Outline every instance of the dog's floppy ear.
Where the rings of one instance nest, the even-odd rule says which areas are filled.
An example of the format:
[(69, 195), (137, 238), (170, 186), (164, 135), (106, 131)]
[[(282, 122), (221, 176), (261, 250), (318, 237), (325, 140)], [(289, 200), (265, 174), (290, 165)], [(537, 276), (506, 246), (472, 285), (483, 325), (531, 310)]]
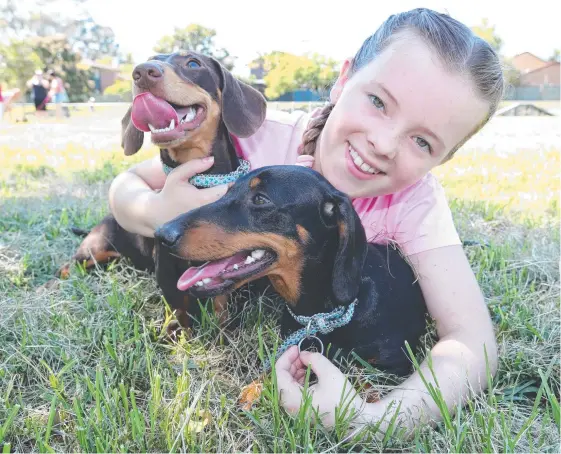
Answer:
[(336, 304), (348, 305), (357, 297), (360, 284), (362, 268), (367, 255), (367, 245), (365, 232), (358, 215), (354, 209), (350, 200), (345, 194), (338, 194), (332, 201), (333, 205), (332, 214), (337, 224), (338, 234), (338, 248), (335, 256), (332, 281), (332, 290), (334, 298)]
[(139, 151), (143, 144), (144, 138), (144, 133), (136, 128), (131, 121), (132, 105), (127, 111), (122, 119), (121, 123), (122, 127), (121, 132), (121, 145), (124, 150), (124, 154), (128, 156), (132, 155)]
[(260, 92), (247, 84), (237, 79), (217, 61), (214, 61), (221, 77), (222, 105), (222, 112), (223, 120), (229, 132), (236, 136), (241, 138), (248, 137), (255, 133), (265, 120), (267, 104), (265, 99)]

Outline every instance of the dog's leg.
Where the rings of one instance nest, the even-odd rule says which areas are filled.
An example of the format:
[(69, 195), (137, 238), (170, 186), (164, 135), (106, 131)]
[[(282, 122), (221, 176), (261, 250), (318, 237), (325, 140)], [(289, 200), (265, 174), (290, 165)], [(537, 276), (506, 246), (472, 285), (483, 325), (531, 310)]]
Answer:
[(56, 273), (57, 277), (64, 279), (69, 278), (71, 266), (76, 263), (84, 264), (87, 272), (96, 266), (106, 264), (124, 257), (130, 259), (134, 267), (140, 270), (152, 271), (154, 267), (153, 254), (153, 239), (130, 233), (123, 229), (117, 222), (113, 216), (108, 215), (88, 233), (73, 256), (71, 261), (62, 266)]
[(228, 294), (224, 295), (219, 295), (213, 298), (213, 306), (215, 314), (217, 315), (220, 328), (224, 328), (226, 320), (227, 320), (229, 315), (227, 307), (229, 296)]
[(104, 264), (121, 257), (114, 244), (114, 240), (118, 238), (120, 228), (111, 216), (107, 216), (88, 233), (73, 256), (70, 261), (57, 270), (56, 276), (63, 279), (67, 279), (70, 275), (71, 266), (76, 263), (84, 264), (86, 269), (89, 270), (99, 264)]

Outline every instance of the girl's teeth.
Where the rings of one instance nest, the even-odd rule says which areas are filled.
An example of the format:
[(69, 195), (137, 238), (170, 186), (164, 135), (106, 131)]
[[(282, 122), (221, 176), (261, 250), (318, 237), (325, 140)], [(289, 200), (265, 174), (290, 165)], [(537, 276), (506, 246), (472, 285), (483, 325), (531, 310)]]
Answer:
[(211, 282), (211, 278), (205, 278), (202, 280), (203, 284), (207, 284)]
[(378, 171), (377, 171), (369, 165), (363, 161), (363, 160), (354, 149), (350, 148), (349, 147), (351, 158), (352, 158), (355, 165), (361, 170), (366, 173), (372, 174), (376, 174), (380, 172)]

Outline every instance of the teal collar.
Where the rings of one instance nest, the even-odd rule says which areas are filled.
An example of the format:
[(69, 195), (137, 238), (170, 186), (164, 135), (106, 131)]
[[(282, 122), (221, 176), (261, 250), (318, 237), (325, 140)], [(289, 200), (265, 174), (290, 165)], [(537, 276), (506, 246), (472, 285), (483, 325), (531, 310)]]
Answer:
[[(320, 339), (315, 336), (316, 333), (327, 334), (331, 332), (335, 329), (346, 325), (350, 322), (354, 314), (355, 307), (358, 302), (358, 298), (356, 298), (347, 308), (340, 306), (329, 313), (321, 313), (310, 316), (295, 315), (288, 305), (286, 307), (295, 320), (304, 327), (293, 333), (282, 343), (277, 352), (275, 359), (278, 359), (290, 346), (298, 344), (299, 350), (301, 342), (307, 338), (314, 338), (321, 344), (323, 354), (323, 345)], [(263, 371), (268, 371), (271, 366), (270, 361), (266, 360), (263, 366)]]
[[(188, 180), (191, 184), (199, 188), (208, 188), (224, 184), (235, 182), (240, 177), (250, 172), (250, 162), (240, 158), (240, 166), (233, 172), (226, 174), (199, 174), (192, 177)], [(165, 174), (168, 175), (174, 169), (163, 162), (162, 163), (163, 169)]]

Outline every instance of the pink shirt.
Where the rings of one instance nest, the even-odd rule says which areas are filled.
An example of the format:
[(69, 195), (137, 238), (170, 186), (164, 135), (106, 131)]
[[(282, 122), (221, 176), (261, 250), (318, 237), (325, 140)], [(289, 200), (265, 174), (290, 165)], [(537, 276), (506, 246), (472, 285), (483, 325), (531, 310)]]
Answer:
[[(399, 192), (383, 196), (368, 198), (358, 198), (353, 200), (353, 205), (362, 221), (369, 242), (380, 243), (395, 241), (406, 256), (435, 248), (451, 245), (461, 245), (442, 186), (430, 172), (418, 182)], [(295, 164), (298, 154), (297, 150), (308, 121), (311, 115), (301, 111), (290, 113), (268, 109), (266, 121), (255, 134), (248, 138), (237, 138), (238, 151), (242, 157), (250, 162), (252, 169), (270, 165)]]

